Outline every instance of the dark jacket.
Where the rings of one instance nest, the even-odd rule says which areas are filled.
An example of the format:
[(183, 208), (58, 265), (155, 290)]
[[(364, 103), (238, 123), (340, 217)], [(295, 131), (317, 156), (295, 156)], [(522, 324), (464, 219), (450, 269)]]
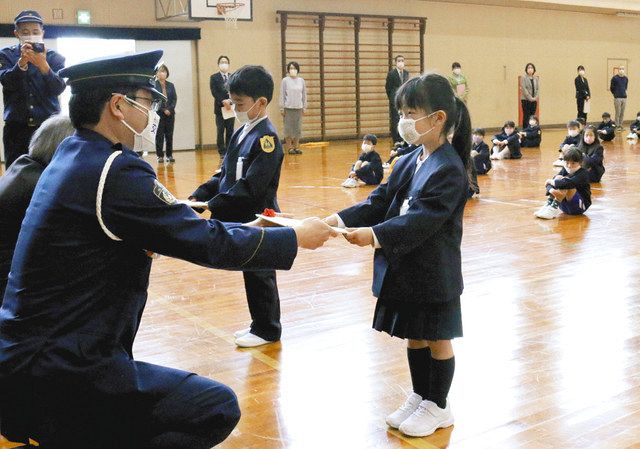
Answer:
[(0, 300), (1, 306), (7, 281), (9, 270), (20, 228), (37, 183), (45, 167), (27, 155), (22, 155), (14, 162), (0, 178)]
[(607, 124), (603, 121), (599, 124), (597, 129), (606, 132), (604, 133), (598, 133), (599, 139), (605, 141), (612, 141), (615, 137), (615, 133), (616, 125), (614, 121), (610, 120)]
[(541, 130), (540, 126), (536, 125), (537, 126), (529, 126), (522, 131), (526, 133), (522, 140), (521, 145), (523, 147), (539, 147), (541, 143)]
[[(214, 98), (214, 111), (215, 115), (222, 115), (222, 101), (230, 98), (227, 85), (224, 81), (223, 76), (221, 72), (218, 72), (210, 76), (210, 91)], [(228, 73), (228, 76), (231, 76), (231, 73)]]
[(22, 71), (18, 65), (18, 61), (20, 57), (20, 44), (0, 49), (0, 82), (3, 86), (4, 122), (15, 122), (32, 125), (38, 125), (51, 116), (60, 112), (58, 97), (64, 90), (66, 86), (64, 80), (56, 74), (65, 66), (65, 58), (53, 50), (47, 50), (47, 61), (51, 70), (44, 76), (37, 67), (29, 63), (27, 71)]
[(478, 144), (473, 144), (472, 149), (478, 152), (479, 154), (472, 158), (476, 169), (477, 174), (486, 174), (492, 167), (490, 156), (490, 150), (487, 144), (483, 141)]
[(579, 133), (578, 135), (574, 137), (567, 135), (564, 140), (559, 147), (561, 151), (564, 146), (565, 145), (573, 145), (578, 146), (582, 139), (582, 135)]
[(565, 168), (563, 167), (558, 174), (564, 178), (555, 180), (555, 188), (559, 190), (564, 190), (575, 189), (579, 193), (583, 200), (585, 210), (589, 208), (592, 203), (591, 198), (589, 175), (586, 169), (580, 168), (572, 174), (569, 174)]
[[(255, 219), (255, 213), (262, 213), (265, 208), (269, 208), (279, 212), (277, 197), (281, 166), (284, 156), (283, 150), (275, 129), (268, 118), (258, 123), (245, 137), (241, 143), (237, 143), (244, 127), (239, 128), (232, 137), (220, 172), (196, 189), (191, 196), (200, 201), (207, 201), (211, 216), (222, 221), (246, 222)], [(239, 156), (243, 158), (242, 174), (237, 177), (236, 170)], [(264, 146), (272, 143), (273, 147)]]
[[(387, 183), (382, 184), (371, 193), (367, 200), (338, 213), (347, 227), (372, 227), (381, 247), (375, 250), (374, 257), (373, 293), (380, 301), (419, 304), (444, 302), (459, 298), (463, 289), (461, 265), (461, 243), (464, 207), (466, 202), (468, 189), (468, 176), (459, 156), (449, 143), (445, 143), (431, 154), (416, 173), (416, 161), (422, 151), (422, 147), (399, 159)], [(409, 209), (405, 215), (398, 215), (405, 199), (409, 200)]]
[(577, 76), (574, 81), (576, 93), (575, 95), (577, 99), (585, 99), (591, 96), (588, 80), (580, 76)]
[(409, 72), (403, 68), (402, 73), (402, 78), (397, 69), (398, 68), (394, 68), (388, 72), (386, 79), (385, 88), (388, 100), (393, 107), (395, 107), (394, 101), (396, 93), (400, 86), (406, 82), (409, 78)]
[[(171, 112), (171, 116), (175, 115), (175, 109), (177, 102), (177, 95), (175, 86), (172, 82), (166, 81), (167, 99), (162, 101), (159, 112), (160, 118), (167, 117), (161, 110), (167, 109)], [(156, 81), (155, 89), (162, 93), (162, 87), (160, 81)]]
[(519, 136), (516, 129), (511, 135), (507, 135), (503, 130), (501, 133), (494, 135), (492, 140), (497, 139), (501, 141), (507, 140), (511, 159), (520, 159), (522, 156), (520, 149), (521, 148)]
[(356, 176), (368, 185), (379, 185), (383, 178), (383, 171), (382, 162), (379, 154), (374, 150), (363, 154), (359, 157), (359, 161), (368, 162), (366, 166), (362, 167), (356, 171)]
[(632, 132), (633, 132), (637, 134), (640, 133), (640, 119), (636, 119), (630, 126), (631, 133)]
[(584, 159), (582, 165), (588, 172), (590, 182), (599, 182), (605, 172), (604, 161), (604, 150), (601, 144), (595, 142), (589, 146), (582, 140), (578, 148), (584, 155)]
[(627, 98), (628, 81), (628, 77), (616, 75), (611, 78), (610, 86), (610, 90), (614, 97), (615, 98)]

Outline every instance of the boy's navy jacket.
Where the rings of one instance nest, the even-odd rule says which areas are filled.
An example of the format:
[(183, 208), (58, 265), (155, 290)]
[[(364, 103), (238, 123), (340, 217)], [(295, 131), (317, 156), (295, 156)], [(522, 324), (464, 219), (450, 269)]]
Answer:
[(636, 119), (631, 125), (630, 128), (632, 132), (634, 132), (638, 133), (640, 130), (640, 119)]
[[(200, 201), (207, 201), (212, 217), (221, 221), (244, 222), (255, 220), (255, 213), (262, 213), (266, 207), (280, 212), (277, 200), (277, 191), (279, 183), (281, 165), (284, 157), (283, 151), (275, 129), (268, 118), (258, 123), (244, 138), (240, 144), (236, 144), (244, 127), (239, 128), (232, 137), (222, 167), (221, 172), (213, 176), (210, 180), (199, 186), (191, 196)], [(241, 179), (236, 180), (236, 170), (239, 157), (243, 157), (243, 167)], [(265, 143), (269, 145), (273, 144), (273, 148), (262, 149)]]
[(601, 179), (605, 171), (603, 149), (602, 145), (594, 142), (592, 145), (588, 145), (582, 140), (578, 148), (584, 155), (584, 158), (582, 166), (588, 171), (590, 182), (600, 182)]
[(379, 184), (382, 180), (384, 174), (380, 155), (374, 150), (367, 153), (361, 154), (358, 160), (370, 163), (364, 167), (362, 167), (356, 171), (356, 176), (369, 184)]
[(541, 142), (541, 130), (540, 126), (537, 125), (533, 126), (529, 126), (522, 131), (525, 132), (525, 141), (528, 146), (539, 146)]
[(397, 151), (397, 156), (402, 156), (410, 153), (420, 146), (409, 144), (405, 145), (403, 145), (396, 147), (395, 146), (396, 153)]
[(492, 166), (490, 156), (490, 151), (488, 146), (483, 140), (478, 144), (473, 144), (472, 150), (474, 150), (479, 153), (473, 160), (476, 170), (478, 174), (486, 174), (490, 170)]
[(580, 143), (582, 139), (582, 135), (581, 133), (574, 137), (567, 135), (564, 141), (560, 144), (559, 148), (561, 149), (566, 145), (573, 145), (578, 146)]
[(518, 159), (522, 157), (520, 149), (521, 147), (519, 137), (517, 130), (513, 130), (515, 131), (510, 135), (508, 135), (503, 131), (499, 134), (494, 135), (493, 139), (497, 139), (501, 141), (508, 140), (508, 145), (510, 152), (510, 159)]
[(607, 133), (603, 135), (599, 133), (599, 137), (601, 140), (610, 141), (615, 138), (615, 132), (616, 126), (615, 121), (611, 120), (606, 124), (603, 120), (598, 126), (597, 130), (603, 130)]
[(563, 167), (558, 174), (564, 178), (555, 180), (555, 188), (561, 190), (576, 189), (581, 196), (586, 210), (591, 204), (591, 195), (589, 178), (589, 174), (585, 168), (580, 168), (572, 174), (569, 174), (567, 170)]
[[(338, 214), (347, 227), (372, 227), (381, 247), (374, 252), (373, 294), (383, 300), (388, 299), (409, 303), (424, 303), (445, 302), (459, 297), (464, 289), (461, 268), (461, 245), (463, 222), (463, 214), (468, 192), (468, 177), (464, 166), (455, 149), (447, 142), (430, 154), (416, 174), (416, 160), (422, 152), (422, 147), (399, 159), (387, 183), (381, 185), (372, 192), (366, 201), (340, 211)], [(409, 199), (409, 209), (403, 216), (398, 215), (405, 199)]]

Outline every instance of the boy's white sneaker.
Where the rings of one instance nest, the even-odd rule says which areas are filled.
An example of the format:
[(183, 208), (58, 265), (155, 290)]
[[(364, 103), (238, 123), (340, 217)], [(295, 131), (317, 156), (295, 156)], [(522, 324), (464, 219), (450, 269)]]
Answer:
[(251, 331), (251, 328), (247, 328), (236, 331), (233, 335), (235, 339), (236, 338), (243, 336), (247, 334)]
[(348, 178), (342, 183), (342, 187), (349, 188), (353, 188), (358, 187), (358, 183), (356, 179), (354, 178)]
[(407, 397), (407, 398), (403, 405), (386, 417), (386, 422), (390, 427), (398, 429), (403, 422), (408, 418), (415, 412), (422, 401), (422, 397), (413, 392)]
[(553, 162), (553, 166), (556, 167), (564, 167), (564, 160), (560, 158)]
[(539, 214), (543, 213), (548, 206), (549, 208), (549, 203), (545, 203), (544, 205), (535, 211), (533, 212), (534, 216), (539, 217)]
[(548, 205), (536, 213), (536, 217), (543, 219), (552, 219), (556, 218), (560, 215), (560, 211), (558, 207), (554, 207), (550, 205)]
[(454, 420), (448, 400), (445, 409), (441, 409), (432, 401), (425, 400), (421, 402), (415, 412), (400, 425), (399, 430), (406, 435), (416, 437), (422, 437), (430, 435), (440, 428), (445, 428), (453, 425)]
[(240, 347), (255, 347), (271, 343), (274, 341), (268, 341), (250, 332), (246, 334), (239, 337), (235, 339), (235, 344)]

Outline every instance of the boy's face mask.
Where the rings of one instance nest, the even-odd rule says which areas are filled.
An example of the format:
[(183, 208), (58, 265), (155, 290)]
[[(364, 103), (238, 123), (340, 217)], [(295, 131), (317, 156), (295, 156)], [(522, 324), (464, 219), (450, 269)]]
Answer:
[(578, 136), (579, 132), (577, 129), (571, 129), (568, 131), (568, 135), (572, 137), (574, 137)]
[(504, 130), (505, 134), (509, 135), (509, 136), (514, 132), (514, 128), (509, 128), (505, 127)]
[(478, 135), (473, 135), (472, 138), (473, 143), (475, 144), (479, 144), (482, 140), (482, 136)]

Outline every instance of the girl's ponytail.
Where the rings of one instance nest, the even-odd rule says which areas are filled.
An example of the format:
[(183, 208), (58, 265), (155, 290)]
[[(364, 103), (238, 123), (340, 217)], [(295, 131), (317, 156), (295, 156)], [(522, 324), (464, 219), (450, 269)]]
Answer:
[(468, 109), (463, 101), (459, 98), (455, 96), (456, 114), (456, 120), (454, 124), (454, 131), (452, 141), (452, 145), (460, 157), (466, 169), (469, 165), (470, 157), (472, 134), (471, 121)]

